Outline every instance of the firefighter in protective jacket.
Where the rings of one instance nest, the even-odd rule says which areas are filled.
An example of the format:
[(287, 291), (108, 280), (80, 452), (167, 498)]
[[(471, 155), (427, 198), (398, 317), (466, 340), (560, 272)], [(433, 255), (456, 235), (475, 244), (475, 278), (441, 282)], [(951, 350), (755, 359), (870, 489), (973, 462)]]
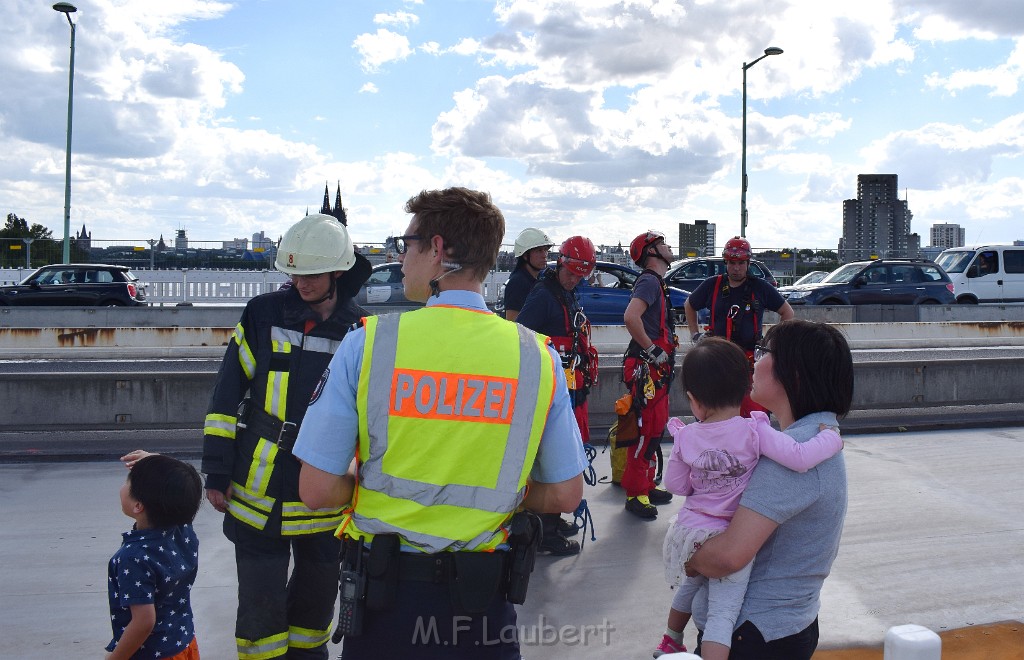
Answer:
[(372, 271), (368, 260), (355, 253), (346, 228), (331, 216), (318, 214), (305, 217), (285, 233), (276, 256), (277, 269), (291, 276), (292, 286), (255, 297), (247, 304), (223, 359), (205, 422), (202, 470), (206, 475), (207, 498), (216, 510), (224, 512), (224, 534), (234, 543), (239, 584), (236, 635), (238, 658), (328, 658), (327, 646), (338, 582), (340, 543), (333, 533), (341, 519), (341, 509), (311, 510), (302, 504), (298, 491), (300, 462), (290, 453), (309, 402), (344, 335), (365, 313), (352, 299)]

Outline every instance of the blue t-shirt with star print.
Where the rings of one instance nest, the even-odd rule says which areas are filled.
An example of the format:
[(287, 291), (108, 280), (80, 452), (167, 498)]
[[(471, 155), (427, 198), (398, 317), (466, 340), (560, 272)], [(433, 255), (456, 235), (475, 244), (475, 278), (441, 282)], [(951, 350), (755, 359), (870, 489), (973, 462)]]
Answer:
[(190, 524), (176, 527), (133, 530), (123, 534), (122, 546), (112, 557), (108, 566), (108, 591), (113, 637), (105, 649), (112, 652), (131, 619), (130, 605), (153, 604), (156, 612), (156, 622), (152, 633), (132, 659), (168, 658), (184, 650), (194, 637), (194, 625), (189, 594), (197, 574), (199, 541)]

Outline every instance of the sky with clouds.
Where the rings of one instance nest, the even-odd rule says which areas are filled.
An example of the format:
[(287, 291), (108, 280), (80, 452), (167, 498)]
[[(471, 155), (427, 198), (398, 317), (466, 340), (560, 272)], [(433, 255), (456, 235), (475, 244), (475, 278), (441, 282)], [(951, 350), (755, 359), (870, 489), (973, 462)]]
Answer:
[[(896, 173), (925, 246), (932, 223), (960, 223), (970, 243), (1024, 240), (1024, 93), (1024, 15), (1011, 0), (627, 0), (209, 1), (77, 0), (75, 61), (71, 226), (87, 225), (95, 241), (138, 242), (184, 228), (193, 241), (229, 240), (262, 230), (275, 239), (307, 210), (318, 210), (327, 181), (333, 200), (339, 180), (354, 240), (374, 243), (406, 229), (405, 200), (420, 190), (459, 185), (489, 191), (507, 218), (507, 244), (526, 226), (542, 227), (556, 241), (581, 233), (603, 244), (625, 243), (648, 227), (676, 237), (678, 223), (706, 219), (718, 224), (719, 244), (739, 230), (743, 66), (774, 45), (785, 51), (747, 69), (748, 235), (755, 247), (834, 248), (841, 233), (842, 201), (856, 197), (857, 173)], [(62, 236), (70, 27), (48, 0), (0, 0), (0, 214), (15, 213)]]

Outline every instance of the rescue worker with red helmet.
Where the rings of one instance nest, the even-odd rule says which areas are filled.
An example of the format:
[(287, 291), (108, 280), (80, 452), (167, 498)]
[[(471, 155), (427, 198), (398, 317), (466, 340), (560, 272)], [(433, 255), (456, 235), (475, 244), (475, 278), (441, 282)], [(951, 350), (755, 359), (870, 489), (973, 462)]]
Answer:
[[(704, 335), (721, 337), (738, 344), (745, 352), (753, 368), (754, 351), (763, 334), (763, 318), (765, 310), (777, 312), (782, 322), (794, 317), (794, 310), (773, 285), (763, 279), (749, 276), (751, 245), (744, 237), (733, 237), (726, 242), (723, 252), (727, 274), (709, 277), (694, 289), (684, 304), (687, 325), (693, 342), (698, 342)], [(710, 322), (706, 333), (699, 330), (698, 311), (705, 308), (710, 309)], [(751, 410), (765, 410), (750, 399), (748, 394), (741, 408), (741, 414), (748, 417)]]
[(332, 535), (343, 515), (340, 506), (314, 510), (304, 506), (299, 497), (300, 464), (291, 451), (314, 389), (349, 328), (366, 313), (352, 300), (371, 273), (369, 261), (355, 252), (346, 228), (331, 215), (308, 215), (286, 231), (277, 250), (276, 267), (291, 277), (292, 286), (256, 296), (246, 305), (223, 358), (205, 421), (202, 470), (206, 475), (206, 497), (216, 510), (225, 514), (222, 529), (234, 545), (239, 587), (235, 633), (238, 658), (327, 658), (333, 609), (338, 590), (340, 541)]
[(627, 459), (621, 482), (626, 494), (625, 510), (643, 519), (655, 519), (658, 513), (657, 505), (671, 502), (672, 494), (655, 486), (656, 456), (668, 418), (669, 394), (677, 342), (674, 329), (674, 318), (664, 278), (672, 259), (671, 249), (660, 232), (649, 230), (637, 236), (630, 244), (630, 257), (643, 271), (634, 284), (630, 301), (624, 313), (625, 326), (631, 338), (623, 363), (623, 379), (633, 396), (634, 406), (639, 407), (640, 435), (637, 445), (627, 447)]
[[(565, 240), (560, 247), (555, 268), (545, 270), (527, 298), (517, 319), (518, 323), (550, 338), (551, 344), (560, 355), (576, 419), (584, 443), (590, 443), (587, 397), (597, 380), (598, 354), (591, 342), (590, 325), (580, 304), (577, 288), (581, 281), (591, 276), (596, 264), (596, 250), (591, 240), (582, 236), (574, 236)], [(579, 554), (581, 544), (565, 537), (576, 534), (579, 530), (576, 524), (564, 520), (557, 514), (541, 514), (544, 534), (540, 549), (551, 554), (561, 556)]]
[(517, 262), (505, 285), (504, 296), (504, 308), (505, 318), (511, 321), (515, 321), (540, 274), (546, 268), (548, 251), (554, 244), (544, 231), (534, 228), (525, 228), (518, 236), (514, 245), (514, 252)]
[[(534, 556), (518, 540), (539, 539), (539, 524), (525, 524), (536, 533), (524, 534), (523, 521), (536, 521), (536, 515), (516, 511), (519, 507), (538, 512), (571, 512), (581, 499), (587, 461), (572, 412), (564, 373), (546, 338), (490, 312), (483, 297), (484, 282), (494, 266), (504, 234), (504, 217), (486, 193), (459, 188), (421, 192), (405, 204), (412, 217), (404, 236), (396, 238), (406, 297), (426, 304), (410, 312), (369, 317), (343, 341), (310, 404), (294, 453), (303, 461), (299, 487), (304, 503), (315, 509), (347, 506), (338, 534), (344, 537), (345, 575), (366, 588), (342, 588), (345, 611), (343, 657), (347, 660), (391, 658), (519, 659), (515, 603), (521, 603)], [(362, 619), (358, 634), (352, 621)]]

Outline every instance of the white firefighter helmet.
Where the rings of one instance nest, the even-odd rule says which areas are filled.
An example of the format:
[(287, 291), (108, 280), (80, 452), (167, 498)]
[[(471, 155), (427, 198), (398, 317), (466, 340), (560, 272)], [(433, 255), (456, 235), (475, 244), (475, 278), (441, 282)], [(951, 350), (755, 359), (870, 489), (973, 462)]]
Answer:
[(533, 248), (542, 247), (553, 247), (554, 243), (543, 231), (535, 228), (525, 228), (518, 236), (514, 244), (514, 255), (517, 259)]
[(321, 214), (313, 214), (305, 217), (286, 231), (278, 248), (275, 265), (278, 270), (289, 275), (311, 275), (339, 271), (345, 271), (351, 268), (355, 262), (354, 248), (346, 227), (332, 216)]

